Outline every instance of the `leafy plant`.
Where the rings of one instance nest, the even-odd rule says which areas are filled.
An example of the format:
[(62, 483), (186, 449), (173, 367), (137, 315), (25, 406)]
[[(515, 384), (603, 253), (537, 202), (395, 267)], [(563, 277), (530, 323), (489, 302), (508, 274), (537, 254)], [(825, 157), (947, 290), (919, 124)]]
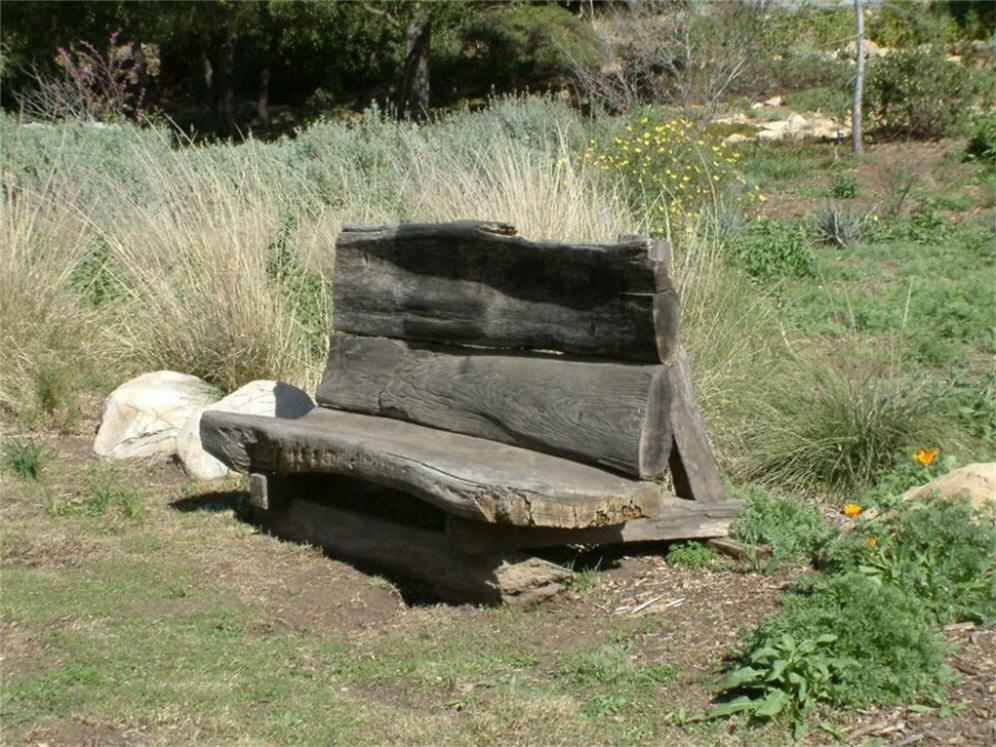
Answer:
[(710, 547), (700, 542), (684, 542), (671, 545), (668, 549), (665, 558), (668, 563), (691, 568), (701, 568), (705, 567), (718, 557), (718, 553)]
[(768, 545), (772, 551), (767, 569), (772, 570), (782, 561), (809, 562), (816, 556), (819, 549), (831, 537), (831, 532), (821, 512), (816, 508), (797, 499), (772, 495), (759, 486), (751, 485), (737, 491), (737, 495), (746, 501), (745, 509), (734, 522), (731, 528), (732, 535), (748, 545)]
[(897, 588), (916, 600), (941, 624), (969, 620), (987, 624), (996, 619), (996, 512), (992, 509), (973, 509), (969, 501), (935, 497), (922, 502), (906, 502), (887, 512), (865, 520), (859, 516), (850, 531), (843, 533), (827, 547), (826, 560), (830, 568), (842, 572), (857, 571), (877, 583)]
[(830, 193), (833, 198), (848, 199), (854, 198), (858, 195), (859, 184), (856, 176), (845, 171), (837, 170), (833, 175), (830, 186)]
[(30, 440), (16, 439), (5, 444), (3, 449), (4, 465), (9, 472), (23, 479), (30, 480), (38, 480), (44, 464), (52, 454), (51, 450), (43, 444)]
[(827, 576), (815, 573), (801, 580), (791, 591), (779, 596), (780, 610), (742, 637), (740, 646), (731, 656), (730, 672), (721, 689), (726, 708), (747, 711), (758, 717), (784, 713), (792, 718), (798, 730), (800, 720), (816, 703), (859, 706), (917, 701), (922, 698), (940, 698), (940, 686), (952, 677), (941, 661), (947, 647), (931, 629), (929, 616), (922, 610), (919, 600), (896, 587), (876, 582), (857, 571)]
[[(899, 502), (903, 493), (911, 487), (924, 484), (956, 468), (957, 464), (953, 457), (934, 458), (937, 450), (925, 450), (920, 448), (916, 449), (903, 449), (895, 455), (893, 468), (882, 475), (875, 485), (860, 496), (859, 505), (881, 508), (891, 508)], [(930, 458), (915, 458), (926, 453)]]
[(964, 160), (992, 164), (996, 164), (996, 114), (989, 113), (976, 118), (973, 124), (972, 132), (965, 149)]
[(747, 664), (727, 673), (717, 684), (720, 691), (739, 693), (736, 697), (711, 709), (707, 714), (708, 719), (745, 712), (752, 720), (785, 716), (792, 722), (795, 739), (800, 739), (806, 732), (805, 718), (816, 705), (831, 698), (831, 684), (845, 666), (846, 660), (833, 655), (833, 645), (837, 640), (837, 635), (829, 633), (797, 641), (790, 633), (784, 633), (780, 638), (750, 652)]
[(759, 217), (727, 245), (727, 256), (730, 263), (742, 269), (758, 280), (768, 282), (787, 277), (801, 277), (812, 276), (815, 272), (815, 260), (805, 240), (805, 230), (801, 225)]

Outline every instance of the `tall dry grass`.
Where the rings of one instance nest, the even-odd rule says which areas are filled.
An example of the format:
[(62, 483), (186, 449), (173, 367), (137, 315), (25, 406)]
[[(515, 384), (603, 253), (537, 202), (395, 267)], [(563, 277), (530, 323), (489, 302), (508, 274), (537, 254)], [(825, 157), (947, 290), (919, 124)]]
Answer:
[(497, 125), (486, 114), (425, 129), (394, 123), (374, 112), (357, 128), (321, 123), (286, 142), (177, 146), (169, 132), (71, 125), (23, 128), (8, 117), (1, 122), (5, 170), (0, 285), (0, 358), (4, 371), (0, 400), (6, 421), (34, 421), (59, 409), (72, 411), (75, 393), (95, 386), (105, 390), (142, 371), (167, 368), (198, 375), (229, 390), (255, 378), (278, 378), (312, 390), (324, 364), (322, 341), (331, 324), (330, 286), (334, 239), (344, 221), (441, 220), (478, 217), (511, 221), (526, 235), (611, 240), (634, 225), (614, 194), (569, 162), (569, 126), (545, 126), (525, 137), (505, 120)]

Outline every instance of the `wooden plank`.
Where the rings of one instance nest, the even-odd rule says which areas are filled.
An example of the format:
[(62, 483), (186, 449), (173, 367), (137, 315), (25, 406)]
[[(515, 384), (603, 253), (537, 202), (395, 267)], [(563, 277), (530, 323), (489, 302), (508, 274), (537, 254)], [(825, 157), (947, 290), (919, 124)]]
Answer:
[(663, 496), (657, 483), (629, 479), (585, 464), (476, 437), (448, 432), (402, 421), (317, 407), (299, 419), (283, 419), (207, 410), (200, 423), (203, 448), (235, 470), (245, 472), (271, 472), (284, 475), (306, 472), (345, 474), (402, 490), (456, 515), (489, 523), (572, 528), (620, 523), (633, 518), (654, 516), (659, 512)]
[(726, 496), (718, 466), (706, 435), (701, 412), (695, 395), (690, 366), (683, 347), (679, 345), (669, 365), (671, 389), (670, 410), (670, 420), (674, 438), (674, 446), (670, 453), (670, 465), (677, 496), (703, 501), (725, 500)]
[(770, 557), (772, 553), (772, 548), (766, 545), (746, 545), (729, 537), (716, 537), (708, 540), (707, 545), (721, 553), (726, 555), (734, 559), (742, 561), (754, 559), (765, 559)]
[(495, 526), (448, 515), (446, 527), (447, 536), (462, 550), (469, 552), (487, 552), (499, 549), (517, 549), (571, 545), (599, 545), (668, 540), (717, 537), (727, 535), (731, 523), (743, 508), (742, 501), (730, 500), (713, 503), (702, 503), (680, 499), (672, 499), (666, 503), (660, 514), (652, 518), (632, 520), (620, 525), (579, 529)]
[(542, 559), (506, 552), (495, 552), (470, 555), (459, 551), (443, 534), (372, 518), (308, 500), (292, 499), (286, 506), (267, 515), (264, 525), (279, 536), (324, 547), (334, 555), (358, 562), (369, 563), (419, 581), (440, 597), (451, 600), (528, 605), (550, 598), (568, 587), (574, 576), (569, 570)]
[(475, 221), (461, 221), (445, 224), (345, 225), (336, 242), (334, 329), (364, 335), (503, 348), (550, 350), (626, 360), (657, 362), (669, 359), (675, 345), (679, 315), (677, 296), (662, 259), (650, 257), (655, 244), (646, 238), (608, 245), (535, 242), (516, 235), (512, 225)]
[(637, 477), (652, 478), (666, 473), (672, 438), (669, 415), (670, 389), (667, 369), (660, 365), (630, 364), (538, 354), (509, 355), (493, 351), (450, 347), (336, 333), (331, 336), (328, 364), (316, 397), (318, 404), (337, 409), (396, 418), (450, 431), (472, 435), (593, 464)]

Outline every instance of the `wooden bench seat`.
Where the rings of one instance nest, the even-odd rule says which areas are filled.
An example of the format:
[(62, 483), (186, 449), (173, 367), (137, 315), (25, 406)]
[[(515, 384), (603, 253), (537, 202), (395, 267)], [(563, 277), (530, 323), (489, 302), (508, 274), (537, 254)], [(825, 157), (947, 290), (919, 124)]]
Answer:
[(205, 448), (244, 472), (345, 474), (407, 491), (418, 498), (462, 518), (504, 525), (573, 528), (618, 524), (637, 518), (649, 518), (661, 512), (666, 497), (657, 483), (630, 479), (589, 465), (511, 445), (383, 417), (336, 411), (318, 407), (297, 420), (207, 411)]

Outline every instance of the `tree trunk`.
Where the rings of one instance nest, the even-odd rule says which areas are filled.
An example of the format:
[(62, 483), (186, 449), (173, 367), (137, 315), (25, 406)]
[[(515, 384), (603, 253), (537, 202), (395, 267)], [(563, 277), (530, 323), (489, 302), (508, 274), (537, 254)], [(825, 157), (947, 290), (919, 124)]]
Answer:
[(271, 123), (268, 106), (270, 83), (270, 68), (268, 64), (260, 69), (257, 103), (257, 115), (263, 127), (268, 129)]
[(862, 130), (862, 109), (864, 65), (863, 21), (862, 0), (854, 0), (855, 13), (856, 55), (856, 72), (852, 108), (852, 150), (855, 155), (863, 155)]
[(406, 49), (402, 86), (400, 94), (399, 115), (403, 120), (424, 121), (428, 115), (430, 87), (429, 63), (433, 10), (418, 9), (405, 27)]

